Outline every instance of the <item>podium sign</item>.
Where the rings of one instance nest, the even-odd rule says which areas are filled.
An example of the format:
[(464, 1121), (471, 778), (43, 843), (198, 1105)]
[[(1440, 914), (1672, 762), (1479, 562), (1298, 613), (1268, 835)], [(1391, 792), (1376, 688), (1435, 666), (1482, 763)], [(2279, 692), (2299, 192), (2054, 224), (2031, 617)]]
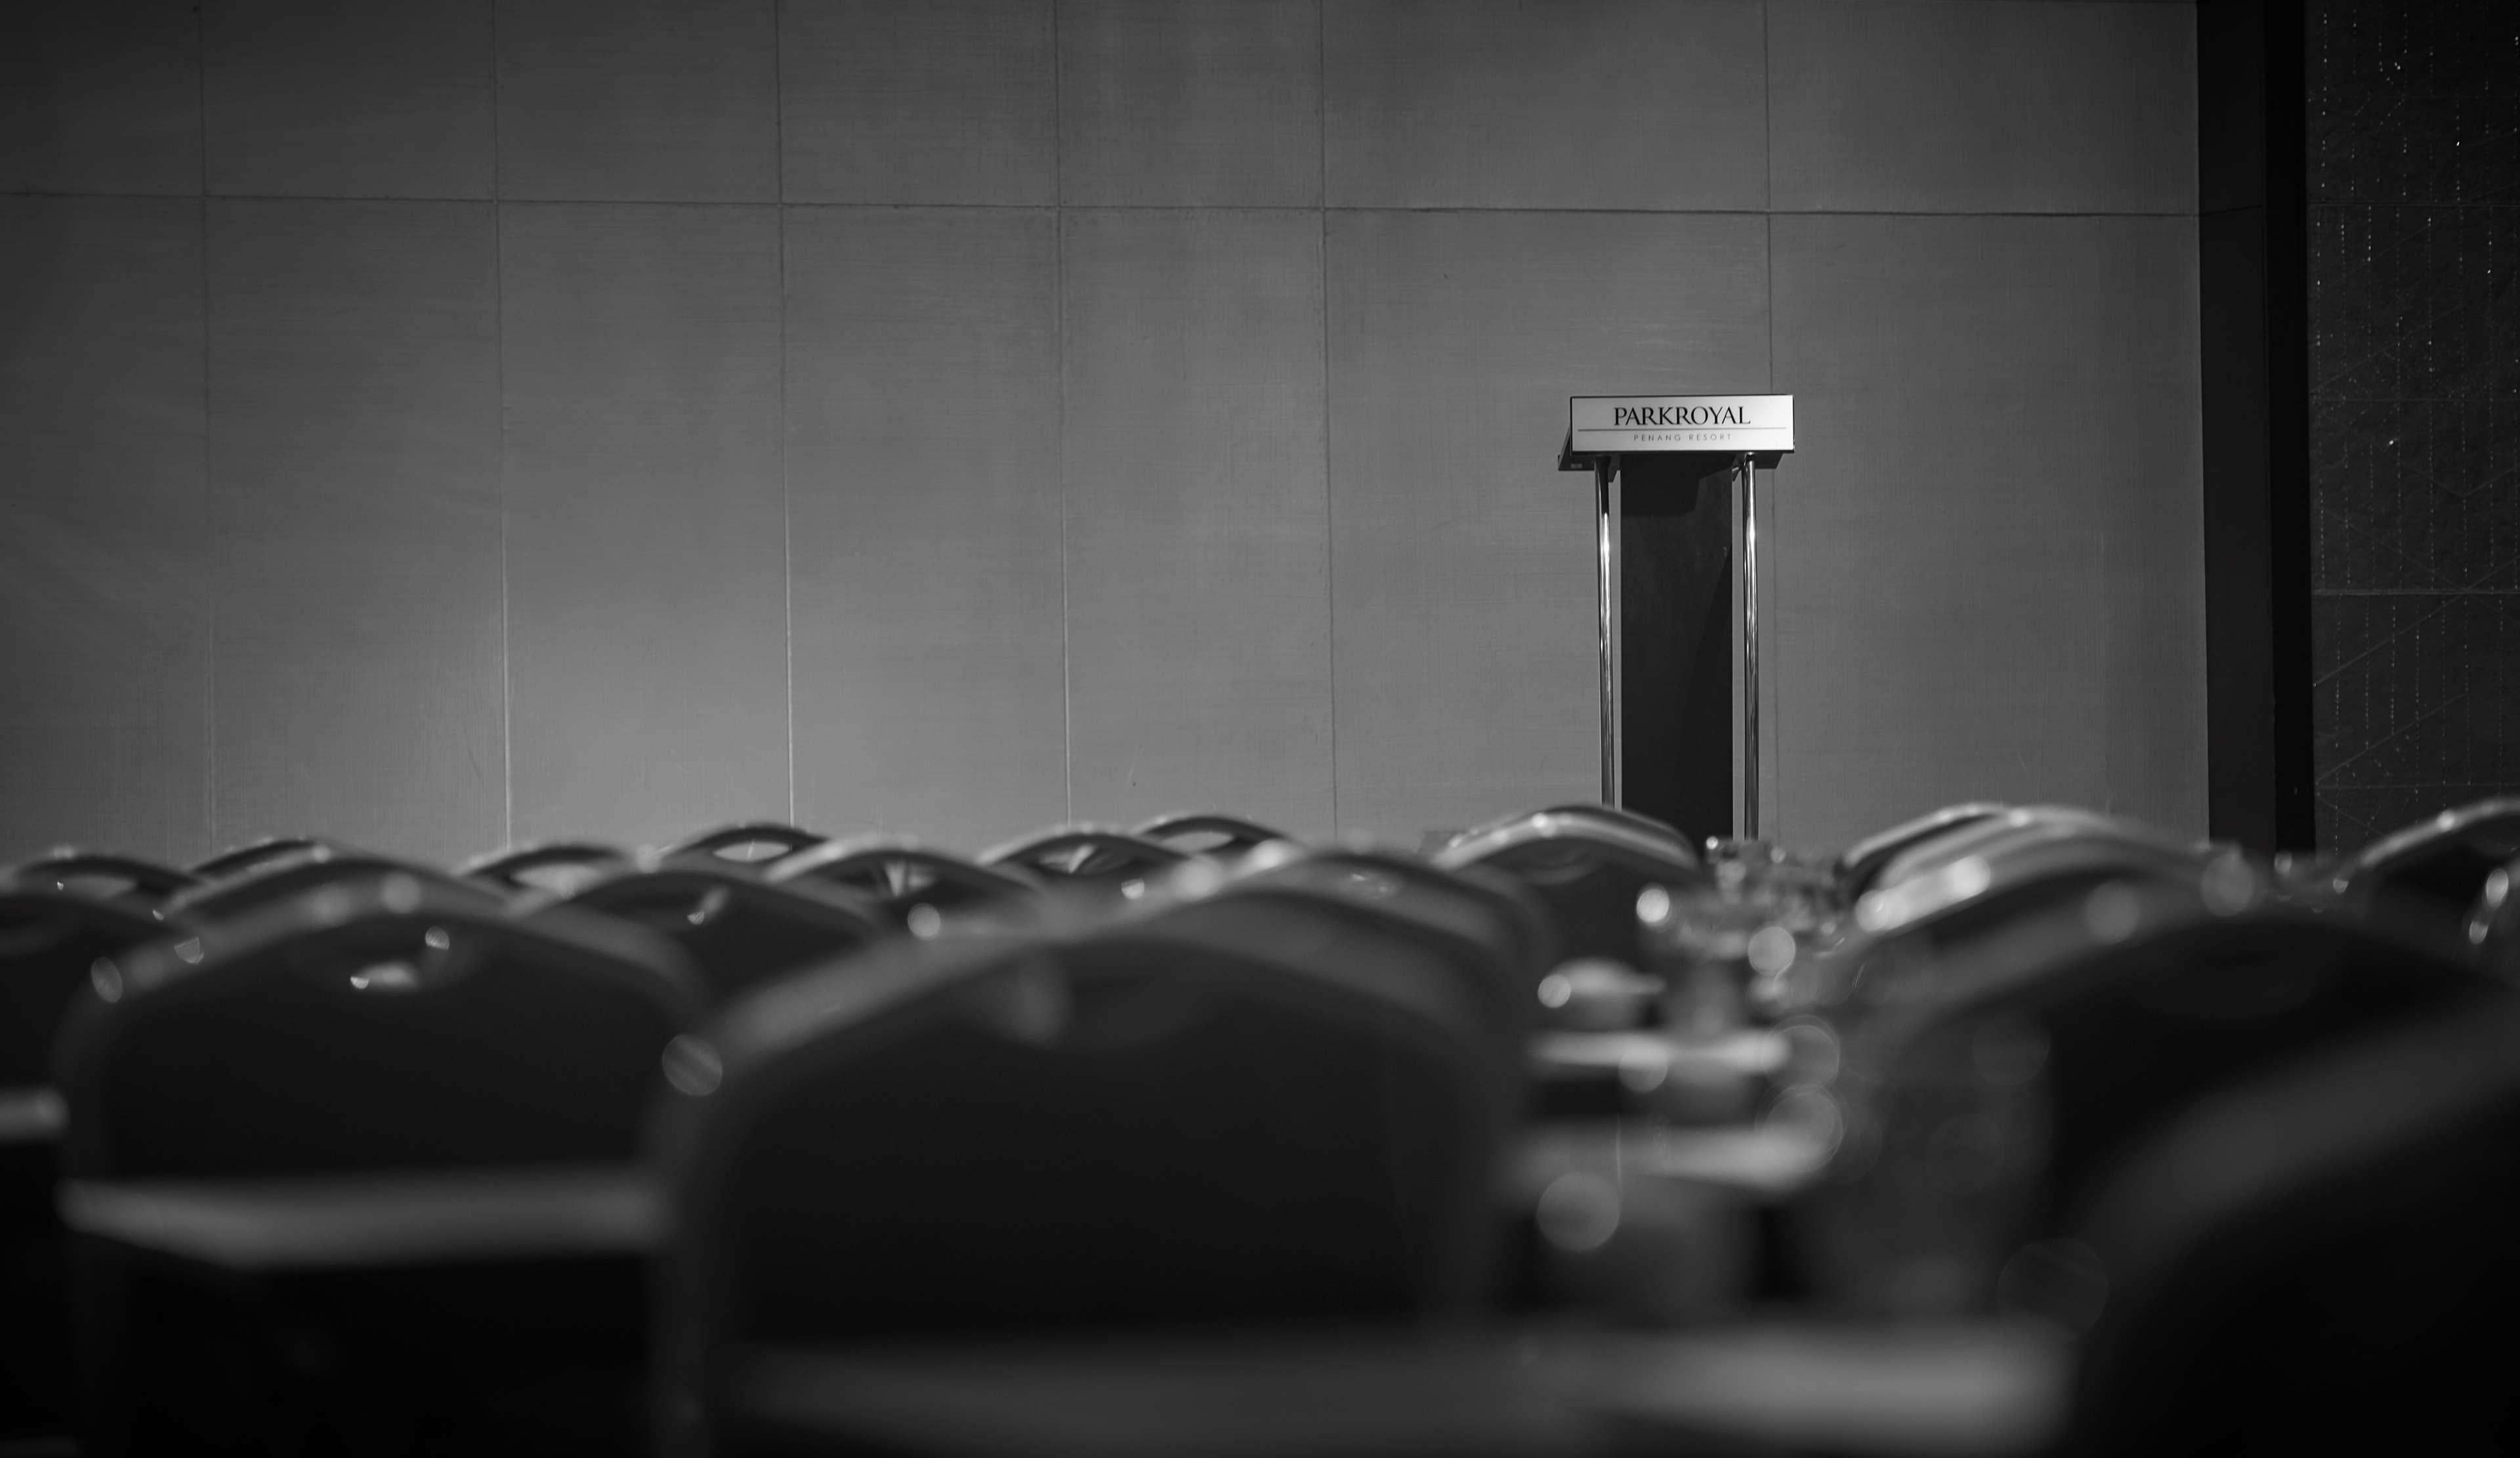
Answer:
[(1792, 395), (1692, 395), (1669, 396), (1571, 397), (1566, 451), (1575, 456), (1659, 452), (1753, 453), (1761, 455), (1793, 450)]

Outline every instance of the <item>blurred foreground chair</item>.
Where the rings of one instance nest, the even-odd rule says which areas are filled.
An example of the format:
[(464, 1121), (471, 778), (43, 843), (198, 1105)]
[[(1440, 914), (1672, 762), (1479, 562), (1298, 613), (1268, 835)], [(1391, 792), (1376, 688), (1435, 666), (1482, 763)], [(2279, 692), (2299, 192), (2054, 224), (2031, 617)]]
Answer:
[(266, 838), (230, 849), (194, 864), (189, 869), (196, 878), (205, 882), (219, 880), (278, 859), (320, 848), (348, 849), (327, 839), (303, 836), (280, 836)]
[(2008, 807), (1997, 802), (1966, 802), (1944, 807), (1891, 826), (1852, 845), (1838, 857), (1837, 865), (1843, 888), (1850, 901), (1871, 889), (1884, 867), (1911, 849), (2004, 812)]
[(67, 1430), (70, 1417), (66, 1255), (54, 1195), (64, 1106), (52, 1070), (53, 1041), (64, 1020), (88, 989), (96, 962), (163, 934), (167, 927), (153, 908), (158, 893), (190, 882), (185, 873), (108, 856), (56, 854), (0, 872), (0, 1436)]
[(677, 1237), (668, 1259), (659, 1330), (665, 1452), (728, 1455), (881, 1442), (845, 1401), (836, 1413), (812, 1402), (823, 1361), (922, 1344), (1020, 1339), (1062, 1342), (1220, 1329), (1410, 1322), (1467, 1311), (1478, 1302), (1498, 1124), (1493, 1043), (1476, 997), (1451, 968), (1328, 966), (1161, 912), (1072, 937), (899, 942), (845, 972), (794, 979), (737, 1003), (709, 1031), (712, 1078), (679, 1084), (659, 1128), (672, 1172)]
[(1817, 1289), (1850, 1307), (1920, 1315), (1991, 1308), (2016, 1252), (2054, 1236), (2131, 1150), (2215, 1091), (2406, 1019), (2468, 1010), (2492, 1015), (2515, 994), (2458, 960), (2386, 934), (2276, 904), (2254, 908), (2216, 902), (2195, 885), (2108, 881), (1942, 956), (1843, 1030), (1842, 1065), (1804, 1096), (1838, 1120), (1843, 1135), (1829, 1180), (1812, 1191), (1800, 1215)]
[(2270, 1065), (2187, 1108), (2125, 1157), (2063, 1240), (2024, 1251), (2007, 1272), (2011, 1303), (2071, 1327), (2087, 1326), (2069, 1451), (2077, 1454), (2203, 1453), (2289, 1458), (2310, 1451), (2480, 1453), (2520, 1450), (2520, 1005), (2509, 995), (2375, 1024), (2310, 1057)]
[(471, 903), (486, 912), (507, 906), (508, 897), (494, 886), (390, 857), (320, 844), (278, 852), (171, 895), (161, 906), (166, 917), (198, 927), (249, 915), (266, 906), (326, 890), (345, 892), (389, 878), (427, 887), (440, 896)]
[(722, 999), (803, 965), (851, 954), (892, 934), (892, 923), (876, 903), (846, 887), (803, 881), (774, 884), (740, 864), (696, 859), (649, 861), (599, 876), (567, 894), (522, 909), (525, 919), (594, 913), (632, 923), (675, 943), (687, 956), (712, 999)]
[(636, 1451), (641, 1431), (642, 1257), (654, 1235), (652, 1193), (640, 1167), (640, 1128), (670, 1040), (698, 1011), (698, 994), (674, 950), (638, 930), (583, 915), (516, 920), (479, 898), (408, 876), (304, 893), (241, 918), (103, 959), (62, 1040), (60, 1063), (68, 1111), (61, 1206), (71, 1233), (84, 1453), (240, 1452), (425, 1453)]

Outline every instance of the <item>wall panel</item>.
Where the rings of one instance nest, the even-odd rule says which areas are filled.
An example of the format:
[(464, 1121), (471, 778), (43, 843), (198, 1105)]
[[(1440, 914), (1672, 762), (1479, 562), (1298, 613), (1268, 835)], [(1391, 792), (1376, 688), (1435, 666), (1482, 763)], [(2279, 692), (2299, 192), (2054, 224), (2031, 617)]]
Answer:
[(1778, 681), (1778, 832), (1804, 844), (1834, 844), (1939, 804), (1973, 798), (2079, 801), (2200, 833), (2204, 830), (2203, 638), (2195, 229), (2192, 218), (1778, 218), (1774, 224), (1778, 385), (1797, 393), (1798, 451), (1778, 474), (1775, 533), (1763, 549), (1778, 565), (1765, 662)]
[(202, 135), (199, 33), (194, 0), (13, 0), (0, 8), (0, 191), (192, 195), (202, 191)]
[(647, 201), (772, 201), (779, 196), (778, 64), (774, 0), (499, 0), (497, 28), (500, 196), (512, 199)]
[(910, 6), (887, 0), (840, 0), (785, 7), (780, 18), (783, 167), (788, 202), (1048, 204), (1057, 199), (1054, 46), (1051, 0), (928, 0)]
[(1341, 825), (1404, 838), (1558, 800), (1598, 798), (1599, 759), (1591, 479), (1553, 469), (1569, 394), (1764, 389), (1769, 377), (1762, 218), (1449, 212), (1362, 212), (1332, 215), (1328, 235), (1331, 487), (1337, 641), (1338, 775)]
[(1322, 199), (1320, 7), (1311, 0), (1193, 0), (1150, 5), (1135, 0), (1068, 0), (1058, 10), (1060, 179), (1062, 201), (1076, 204), (1311, 206)]
[(215, 817), (222, 842), (308, 832), (446, 861), (500, 844), (505, 826), (498, 483), (498, 345), (493, 216), (486, 202), (213, 201), (208, 230), (210, 486), (215, 547)]
[(1773, 0), (1768, 10), (1774, 204), (1778, 210), (1868, 210), (1903, 212), (2193, 212), (2196, 200), (2195, 19), (2189, 7), (2146, 3), (1954, 4), (1941, 0)]
[(832, 834), (876, 830), (911, 833), (971, 850), (1064, 817), (1066, 757), (1059, 514), (1057, 222), (1049, 210), (790, 208), (788, 215), (787, 467), (792, 495), (797, 812), (803, 822)]
[(206, 850), (206, 643), (202, 427), (202, 235), (198, 200), (0, 198), (0, 862), (67, 841), (187, 861)]
[(1732, 210), (1766, 206), (1766, 97), (1760, 4), (1745, 0), (1337, 0), (1324, 7), (1327, 197), (1334, 206)]
[(780, 438), (780, 253), (777, 210), (767, 207), (506, 205), (501, 215), (514, 831), (519, 839), (580, 834), (647, 842), (713, 822), (789, 813), (785, 531)]
[(222, 0), (205, 11), (202, 85), (210, 191), (218, 194), (296, 197), (489, 198), (495, 178), (491, 0), (434, 0), (424, 6), (386, 0)]
[(1083, 818), (1125, 821), (1187, 806), (1229, 809), (1305, 835), (1331, 828), (1330, 671), (1324, 451), (1321, 221), (1311, 212), (1069, 210), (1063, 221), (1066, 526), (1074, 814)]

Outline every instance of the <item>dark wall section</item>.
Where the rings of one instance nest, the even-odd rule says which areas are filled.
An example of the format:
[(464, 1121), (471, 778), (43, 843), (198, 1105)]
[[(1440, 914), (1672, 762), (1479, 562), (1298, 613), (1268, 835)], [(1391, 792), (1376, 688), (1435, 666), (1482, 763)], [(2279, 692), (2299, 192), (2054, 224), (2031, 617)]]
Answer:
[(2301, 13), (2297, 6), (2261, 0), (2203, 0), (2197, 11), (2200, 306), (2207, 633), (2208, 803), (2211, 833), (2264, 850), (2309, 846), (2315, 837), (2309, 706), (2307, 325), (2302, 170)]
[(2520, 787), (2520, 11), (2501, 0), (2320, 0), (2307, 9), (2310, 483), (2315, 511), (2310, 555), (2318, 840), (2348, 847), (2446, 805)]

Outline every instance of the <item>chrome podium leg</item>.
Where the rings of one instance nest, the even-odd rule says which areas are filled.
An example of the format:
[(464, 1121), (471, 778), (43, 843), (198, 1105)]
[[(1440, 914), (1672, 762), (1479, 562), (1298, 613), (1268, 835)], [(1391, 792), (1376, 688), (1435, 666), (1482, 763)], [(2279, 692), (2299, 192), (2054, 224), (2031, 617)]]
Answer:
[(1735, 462), (1742, 503), (1743, 704), (1743, 757), (1744, 774), (1742, 838), (1755, 840), (1760, 834), (1760, 720), (1758, 600), (1758, 539), (1755, 461), (1750, 454), (1741, 453)]
[(1600, 683), (1601, 799), (1605, 805), (1621, 805), (1622, 786), (1619, 663), (1620, 591), (1618, 553), (1619, 505), (1615, 459), (1596, 459), (1596, 489), (1598, 576), (1598, 641)]

